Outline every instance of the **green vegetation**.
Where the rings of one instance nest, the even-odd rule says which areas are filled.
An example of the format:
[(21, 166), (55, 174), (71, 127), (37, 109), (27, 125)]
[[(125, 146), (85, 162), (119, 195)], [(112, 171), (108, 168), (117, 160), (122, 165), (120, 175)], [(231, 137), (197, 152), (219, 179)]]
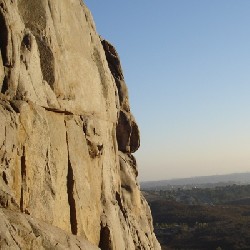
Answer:
[(196, 189), (186, 190), (180, 189), (169, 191), (149, 191), (144, 194), (149, 202), (154, 220), (155, 232), (162, 246), (162, 249), (214, 249), (230, 250), (231, 249), (250, 249), (250, 200), (248, 197), (250, 193), (250, 185), (242, 186), (231, 185), (233, 186), (221, 187), (209, 189)]
[(232, 185), (222, 186), (210, 188), (195, 188), (187, 189), (184, 187), (180, 187), (175, 189), (169, 190), (165, 190), (147, 191), (148, 195), (150, 194), (156, 196), (160, 196), (160, 199), (174, 200), (180, 202), (191, 205), (206, 204), (223, 204), (237, 200), (244, 199), (247, 204), (247, 198), (249, 198), (248, 204), (250, 205), (250, 185), (237, 185), (236, 184)]

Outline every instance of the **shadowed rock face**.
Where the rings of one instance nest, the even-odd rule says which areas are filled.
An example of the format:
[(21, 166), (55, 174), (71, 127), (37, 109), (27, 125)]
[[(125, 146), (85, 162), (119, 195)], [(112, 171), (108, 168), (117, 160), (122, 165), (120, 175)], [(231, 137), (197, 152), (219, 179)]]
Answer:
[(134, 118), (130, 112), (128, 93), (127, 87), (125, 83), (121, 65), (120, 60), (118, 54), (113, 46), (106, 40), (102, 40), (102, 44), (104, 49), (107, 61), (111, 72), (115, 80), (116, 85), (118, 92), (119, 101), (120, 107), (118, 122), (116, 130), (117, 141), (118, 145), (118, 149), (123, 152), (134, 153), (139, 148), (140, 144), (140, 137), (139, 130)]
[(0, 245), (8, 249), (52, 249), (107, 249), (161, 249), (153, 232), (151, 214), (148, 206), (140, 191), (136, 177), (138, 173), (135, 159), (132, 154), (139, 148), (140, 142), (139, 130), (134, 118), (130, 112), (128, 94), (117, 52), (112, 45), (98, 36), (90, 13), (81, 0), (0, 0), (0, 167), (0, 218), (5, 223), (0, 223)]

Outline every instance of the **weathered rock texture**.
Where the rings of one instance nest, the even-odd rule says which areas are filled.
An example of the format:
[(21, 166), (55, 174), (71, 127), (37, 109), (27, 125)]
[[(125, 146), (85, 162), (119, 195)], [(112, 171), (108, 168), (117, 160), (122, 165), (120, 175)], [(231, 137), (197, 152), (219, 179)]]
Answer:
[(113, 46), (98, 36), (90, 13), (81, 0), (0, 0), (0, 164), (0, 245), (2, 249), (98, 249), (98, 245), (103, 250), (161, 249), (153, 232), (151, 214), (148, 206), (140, 191), (136, 178), (137, 174), (136, 161), (132, 154), (138, 149), (140, 143), (138, 127), (130, 111), (127, 91), (118, 55)]

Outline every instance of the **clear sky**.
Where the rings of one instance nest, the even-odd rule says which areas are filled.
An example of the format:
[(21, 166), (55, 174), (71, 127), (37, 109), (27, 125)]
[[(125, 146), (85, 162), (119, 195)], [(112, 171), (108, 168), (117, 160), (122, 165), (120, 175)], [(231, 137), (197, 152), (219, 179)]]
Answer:
[(205, 175), (222, 174), (236, 172), (250, 172), (250, 166), (250, 0), (158, 0), (154, 1), (146, 0), (127, 1), (103, 0), (84, 0), (94, 17), (98, 33), (113, 44), (119, 53), (129, 91), (131, 108), (137, 120), (141, 133), (141, 147), (135, 155), (138, 163), (140, 180), (155, 180)]

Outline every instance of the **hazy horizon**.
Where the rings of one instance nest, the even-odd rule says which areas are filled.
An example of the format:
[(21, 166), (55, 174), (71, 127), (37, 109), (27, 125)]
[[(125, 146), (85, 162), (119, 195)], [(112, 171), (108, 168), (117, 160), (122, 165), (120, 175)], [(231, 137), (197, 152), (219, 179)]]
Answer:
[(232, 176), (236, 175), (247, 174), (249, 175), (250, 173), (250, 171), (246, 171), (248, 172), (239, 172), (223, 174), (207, 175), (191, 176), (181, 177), (175, 178), (171, 178), (155, 180), (146, 180), (140, 181), (141, 183), (144, 182), (153, 182), (170, 181), (178, 180), (181, 179), (179, 180), (186, 179), (191, 179), (207, 177), (218, 177), (229, 176), (233, 175)]
[(160, 0), (156, 2), (139, 0), (122, 2), (91, 0), (84, 1), (91, 11), (95, 21), (98, 33), (113, 44), (119, 53), (129, 91), (131, 109), (138, 123), (141, 133), (141, 147), (135, 154), (138, 164), (140, 181), (165, 179), (244, 172), (248, 172), (250, 168), (250, 116), (249, 112), (250, 102), (250, 33), (249, 29), (250, 19), (250, 1), (220, 0)]

